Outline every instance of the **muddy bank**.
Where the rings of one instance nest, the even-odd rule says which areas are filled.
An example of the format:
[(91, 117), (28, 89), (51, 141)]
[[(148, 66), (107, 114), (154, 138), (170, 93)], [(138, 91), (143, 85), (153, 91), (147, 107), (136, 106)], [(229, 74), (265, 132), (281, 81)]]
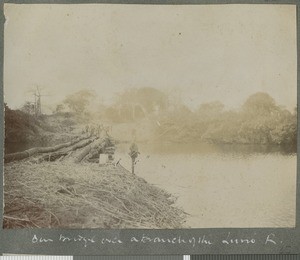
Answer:
[(174, 207), (175, 197), (161, 189), (149, 184), (143, 179), (132, 174), (120, 165), (116, 166), (112, 165), (100, 166), (94, 163), (87, 163), (75, 164), (71, 162), (44, 162), (40, 164), (34, 164), (30, 160), (5, 164), (4, 203), (4, 228), (26, 228), (30, 227), (45, 228), (55, 227), (60, 228), (183, 228), (186, 214), (180, 209)]

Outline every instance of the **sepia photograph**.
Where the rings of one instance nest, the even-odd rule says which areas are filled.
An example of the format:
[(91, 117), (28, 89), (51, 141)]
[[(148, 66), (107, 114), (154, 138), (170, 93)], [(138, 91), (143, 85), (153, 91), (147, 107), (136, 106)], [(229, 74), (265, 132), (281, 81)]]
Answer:
[(4, 4), (4, 109), (5, 134), (4, 139), (3, 229), (52, 228), (77, 229), (183, 229), (209, 228), (293, 228), (296, 224), (297, 152), (297, 64), (296, 5), (166, 5), (108, 4)]

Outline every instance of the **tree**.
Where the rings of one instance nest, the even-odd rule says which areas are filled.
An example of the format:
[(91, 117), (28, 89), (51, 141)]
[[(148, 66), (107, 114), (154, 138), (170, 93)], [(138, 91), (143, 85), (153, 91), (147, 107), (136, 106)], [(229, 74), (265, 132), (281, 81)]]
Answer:
[(154, 112), (158, 112), (162, 111), (167, 108), (168, 99), (166, 95), (162, 92), (154, 88), (147, 87), (143, 88), (132, 88), (125, 91), (117, 95), (117, 99), (115, 105), (119, 110), (119, 115), (126, 120), (134, 120), (145, 116)]
[(242, 108), (245, 112), (253, 114), (269, 114), (274, 111), (278, 110), (278, 108), (276, 105), (275, 100), (268, 94), (263, 92), (259, 92), (252, 95), (247, 99)]
[(58, 113), (62, 112), (64, 109), (64, 105), (62, 104), (58, 104), (56, 107), (55, 112)]
[(144, 87), (146, 88), (139, 88), (136, 93), (136, 98), (139, 103), (144, 105), (144, 106), (148, 113), (154, 112), (156, 109), (160, 110), (160, 111), (165, 109), (167, 105), (167, 101), (168, 101), (166, 94), (165, 94), (161, 91), (157, 89), (148, 87)]
[(22, 111), (28, 114), (34, 114), (35, 108), (34, 104), (30, 102), (27, 101), (22, 107), (21, 110)]
[(215, 101), (215, 102), (204, 103), (200, 105), (196, 113), (199, 117), (199, 119), (203, 121), (206, 120), (213, 120), (220, 117), (220, 116), (224, 109), (224, 104), (219, 101)]
[(91, 100), (95, 95), (92, 91), (88, 90), (81, 90), (71, 95), (67, 96), (64, 102), (69, 108), (72, 111), (76, 113), (81, 114), (85, 111)]

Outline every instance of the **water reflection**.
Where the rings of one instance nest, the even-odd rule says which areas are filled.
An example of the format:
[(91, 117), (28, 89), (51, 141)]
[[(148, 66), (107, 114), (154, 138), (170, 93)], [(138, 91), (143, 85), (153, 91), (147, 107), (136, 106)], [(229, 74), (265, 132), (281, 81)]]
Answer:
[[(176, 154), (212, 154), (216, 153), (221, 154), (251, 155), (256, 154), (273, 154), (273, 153), (285, 155), (291, 155), (296, 154), (296, 148), (292, 146), (274, 145), (247, 144), (219, 144), (197, 143), (157, 143), (142, 143), (138, 145), (145, 150), (154, 152), (158, 154), (169, 154), (167, 153)], [(120, 146), (126, 146), (124, 143)]]
[[(148, 151), (154, 152), (158, 154), (163, 154), (168, 153), (175, 154), (179, 153), (186, 154), (195, 154), (193, 153), (201, 154), (220, 153), (242, 155), (262, 154), (277, 153), (284, 155), (292, 155), (296, 153), (296, 147), (285, 145), (271, 145), (249, 144), (219, 144), (197, 143), (166, 143), (151, 142), (147, 143), (140, 143), (139, 146)], [(20, 152), (35, 147), (44, 147), (52, 145), (45, 142), (31, 143), (11, 143), (5, 142), (5, 153), (9, 154), (10, 153)], [(119, 144), (119, 149), (123, 150), (130, 144)]]

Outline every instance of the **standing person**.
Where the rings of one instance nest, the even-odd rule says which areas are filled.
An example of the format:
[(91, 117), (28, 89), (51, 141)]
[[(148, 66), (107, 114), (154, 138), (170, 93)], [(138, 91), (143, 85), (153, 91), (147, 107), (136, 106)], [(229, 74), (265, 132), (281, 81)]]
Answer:
[(137, 144), (136, 143), (132, 143), (130, 147), (129, 156), (131, 157), (132, 165), (132, 174), (136, 173), (135, 172), (135, 170), (136, 158), (137, 158), (139, 153)]

